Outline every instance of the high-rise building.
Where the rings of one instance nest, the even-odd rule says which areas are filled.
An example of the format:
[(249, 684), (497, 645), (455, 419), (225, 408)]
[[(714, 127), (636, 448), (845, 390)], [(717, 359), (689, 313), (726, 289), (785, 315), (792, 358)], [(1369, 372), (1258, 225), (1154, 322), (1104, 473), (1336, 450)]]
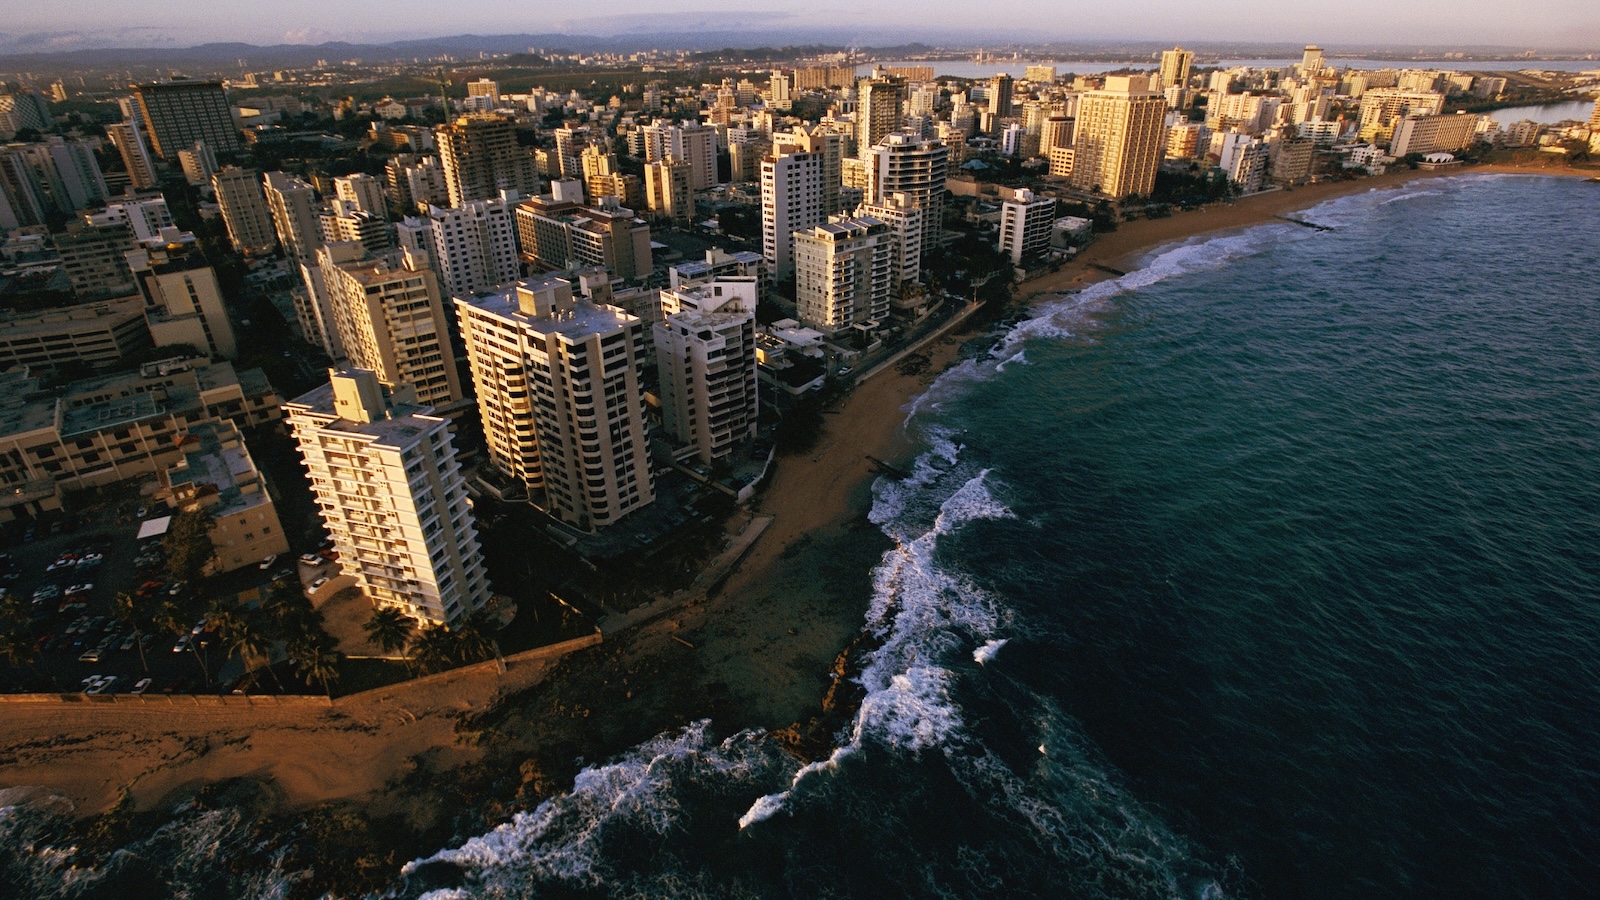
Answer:
[(654, 477), (647, 445), (640, 381), (645, 355), (644, 329), (639, 319), (616, 308), (574, 300), (571, 282), (551, 276), (521, 282), (499, 293), (456, 299), (491, 463), (504, 475), (525, 485), (532, 497), (565, 523), (586, 531), (612, 524), (654, 500)]
[(137, 122), (131, 121), (106, 126), (107, 135), (121, 156), (133, 187), (140, 190), (156, 187), (157, 181), (154, 162), (145, 143)]
[(546, 269), (604, 267), (612, 277), (626, 282), (647, 277), (653, 269), (649, 225), (612, 197), (592, 206), (542, 196), (519, 204), (514, 211), (522, 259)]
[(327, 242), (355, 242), (361, 244), (369, 253), (380, 254), (395, 247), (394, 229), (381, 217), (359, 209), (354, 202), (347, 200), (334, 200), (329, 208), (320, 212), (318, 217), (321, 240)]
[(763, 254), (775, 278), (787, 278), (793, 267), (793, 233), (817, 224), (825, 219), (823, 208), (824, 182), (824, 157), (823, 153), (802, 151), (778, 135), (771, 155), (761, 162), (761, 181)]
[(1073, 187), (1120, 199), (1131, 194), (1147, 195), (1153, 187), (1166, 144), (1165, 112), (1166, 104), (1163, 96), (1150, 90), (1147, 79), (1142, 76), (1107, 76), (1105, 89), (1082, 93), (1079, 102), (1071, 180)]
[(1159, 89), (1164, 93), (1166, 89), (1173, 87), (1187, 88), (1189, 80), (1194, 53), (1175, 46), (1172, 50), (1163, 51), (1159, 73)]
[(10, 140), (16, 132), (26, 128), (41, 130), (48, 129), (53, 122), (47, 101), (38, 93), (31, 91), (24, 91), (13, 94), (0, 94), (0, 140)]
[(175, 80), (134, 86), (135, 97), (143, 118), (144, 132), (157, 156), (165, 160), (175, 159), (178, 152), (201, 140), (218, 152), (235, 153), (241, 149), (241, 141), (221, 82)]
[(518, 144), (512, 120), (490, 114), (472, 114), (459, 117), (453, 122), (438, 126), (435, 132), (441, 167), (444, 174), (450, 206), (458, 208), (470, 201), (494, 199), (507, 190), (523, 195), (538, 194), (538, 176), (531, 152)]
[(857, 93), (856, 126), (856, 152), (862, 156), (886, 137), (901, 127), (907, 88), (903, 80), (883, 75), (859, 80)]
[[(653, 326), (664, 429), (678, 445), (693, 447), (699, 460), (708, 465), (724, 460), (755, 437), (759, 416), (755, 343), (755, 281), (746, 279), (726, 290), (714, 280), (671, 291), (681, 307)], [(668, 292), (663, 290), (663, 306)]]
[(716, 129), (699, 123), (658, 124), (646, 125), (641, 130), (645, 143), (645, 159), (648, 164), (674, 158), (689, 165), (689, 186), (692, 191), (708, 190), (718, 184), (716, 145)]
[(1393, 135), (1389, 148), (1389, 154), (1396, 157), (1437, 152), (1457, 152), (1470, 146), (1477, 137), (1481, 116), (1461, 113), (1449, 115), (1411, 115), (1395, 120)]
[(497, 199), (472, 201), (459, 208), (429, 207), (427, 218), (407, 218), (397, 229), (398, 243), (403, 247), (425, 250), (439, 279), (446, 297), (457, 297), (495, 289), (516, 279), (519, 273), (516, 232), (513, 211), (517, 198), (512, 196)]
[(854, 212), (854, 217), (875, 219), (888, 225), (895, 238), (895, 248), (890, 287), (898, 300), (898, 291), (903, 283), (919, 281), (925, 213), (915, 199), (903, 193), (891, 193), (878, 202), (863, 202)]
[(1444, 95), (1433, 91), (1411, 91), (1398, 88), (1373, 88), (1364, 92), (1360, 100), (1359, 139), (1368, 142), (1387, 143), (1391, 136), (1396, 120), (1409, 115), (1438, 115), (1443, 111)]
[(196, 141), (191, 148), (179, 151), (179, 162), (187, 182), (193, 185), (210, 185), (212, 176), (219, 170), (215, 154), (204, 141)]
[(1012, 115), (1012, 106), (1014, 86), (1012, 76), (1002, 73), (992, 77), (989, 84), (988, 105), (988, 111), (991, 122), (996, 124), (990, 130), (999, 132), (998, 119)]
[(408, 389), (384, 386), (370, 370), (348, 369), (330, 372), (330, 382), (284, 405), (323, 518), (340, 559), (341, 568), (378, 607), (393, 607), (424, 624), (458, 624), (488, 603), (490, 591), (461, 472), (446, 419), (412, 402)]
[(903, 194), (923, 211), (921, 259), (927, 261), (937, 252), (943, 237), (942, 221), (949, 151), (940, 141), (894, 132), (863, 154), (867, 168), (867, 186), (864, 199), (867, 203), (880, 204), (893, 194)]
[(69, 224), (67, 232), (52, 237), (74, 293), (84, 300), (99, 299), (105, 297), (123, 297), (136, 291), (136, 285), (126, 259), (127, 252), (134, 248), (134, 237), (128, 223), (109, 222), (99, 225)]
[(379, 255), (368, 253), (358, 244), (344, 242), (325, 245), (315, 254), (345, 357), (354, 367), (373, 370), (385, 384), (407, 384), (413, 388), (418, 402), (434, 408), (449, 407), (463, 397), (449, 342), (447, 314), (436, 276), (419, 253), (403, 251)]
[(1057, 69), (1054, 65), (1031, 64), (1025, 67), (1024, 79), (1035, 84), (1050, 84), (1054, 82), (1057, 76)]
[(35, 178), (52, 204), (62, 212), (70, 213), (99, 206), (105, 202), (109, 193), (95, 154), (95, 146), (86, 141), (69, 140), (52, 134), (40, 142), (24, 145), (22, 151), (34, 171)]
[(162, 239), (162, 230), (174, 225), (170, 210), (163, 195), (128, 198), (107, 204), (103, 210), (83, 213), (83, 221), (92, 226), (120, 224), (130, 228), (134, 241), (145, 242)]
[(262, 183), (255, 169), (226, 166), (212, 176), (212, 187), (232, 244), (235, 250), (247, 256), (260, 256), (273, 252), (277, 246), (277, 239)]
[(673, 219), (686, 224), (692, 220), (694, 215), (694, 204), (692, 184), (692, 168), (688, 162), (670, 156), (661, 160), (647, 163), (645, 167), (645, 192), (647, 207), (654, 217), (660, 219)]
[(998, 250), (1008, 256), (1014, 265), (1020, 265), (1024, 258), (1043, 252), (1049, 245), (1055, 219), (1056, 202), (1053, 198), (1037, 197), (1029, 189), (1020, 189), (1014, 199), (1003, 201)]
[(894, 259), (894, 237), (887, 224), (871, 218), (858, 219), (835, 216), (830, 221), (795, 233), (795, 262), (798, 318), (806, 325), (828, 333), (869, 327), (887, 317), (890, 309)]
[(388, 216), (387, 204), (384, 196), (382, 184), (373, 176), (363, 173), (357, 173), (351, 175), (336, 177), (334, 181), (336, 199), (353, 204), (355, 209), (372, 215), (380, 219), (386, 220)]
[(263, 179), (265, 198), (279, 242), (288, 256), (297, 259), (309, 258), (322, 241), (319, 226), (319, 212), (315, 190), (311, 184), (297, 176), (281, 172), (268, 172)]
[(215, 272), (200, 252), (193, 235), (168, 228), (160, 240), (149, 242), (127, 254), (127, 261), (146, 306), (146, 318), (155, 346), (187, 345), (211, 356), (232, 359), (237, 355), (237, 343)]
[(555, 147), (555, 169), (552, 173), (552, 177), (567, 179), (572, 178), (579, 178), (583, 176), (582, 155), (590, 145), (590, 133), (588, 128), (582, 127), (575, 128), (570, 126), (557, 129), (553, 132)]
[(1324, 67), (1324, 54), (1323, 49), (1315, 45), (1307, 45), (1304, 49), (1299, 69), (1301, 77), (1310, 78), (1321, 72)]

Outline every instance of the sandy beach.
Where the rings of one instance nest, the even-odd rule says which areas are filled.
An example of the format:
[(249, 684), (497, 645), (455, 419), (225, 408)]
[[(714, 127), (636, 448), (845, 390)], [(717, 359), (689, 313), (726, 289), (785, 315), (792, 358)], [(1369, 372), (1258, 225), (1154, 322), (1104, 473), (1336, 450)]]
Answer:
[[(719, 731), (804, 725), (819, 715), (836, 660), (861, 631), (872, 564), (887, 547), (887, 539), (865, 520), (876, 470), (868, 456), (905, 463), (914, 449), (904, 430), (906, 404), (957, 357), (963, 336), (940, 337), (925, 349), (931, 364), (917, 375), (890, 368), (860, 385), (826, 420), (815, 450), (783, 459), (753, 506), (774, 521), (720, 589), (655, 622), (554, 663), (516, 667), (504, 676), (482, 670), (333, 707), (203, 708), (161, 704), (7, 704), (0, 718), (0, 787), (38, 786), (70, 798), (81, 816), (104, 811), (126, 791), (137, 809), (155, 809), (199, 785), (240, 777), (262, 780), (281, 808), (295, 809), (336, 801), (410, 815), (419, 834), (432, 824), (429, 804), (480, 803), (487, 819), (567, 786), (581, 761), (602, 759), (666, 729), (709, 716)], [(1397, 187), (1414, 179), (1498, 171), (1589, 175), (1568, 169), (1474, 167), (1436, 173), (1405, 170), (1378, 177), (1271, 192), (1172, 217), (1126, 223), (1058, 271), (1020, 286), (1020, 303), (1110, 277), (1095, 265), (1127, 270), (1153, 248), (1200, 234), (1262, 223), (1338, 196)]]

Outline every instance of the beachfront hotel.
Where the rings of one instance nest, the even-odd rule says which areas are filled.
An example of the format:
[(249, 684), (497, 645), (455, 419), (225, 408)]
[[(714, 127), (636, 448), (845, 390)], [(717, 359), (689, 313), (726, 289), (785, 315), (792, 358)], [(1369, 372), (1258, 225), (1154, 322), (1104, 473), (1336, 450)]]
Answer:
[(1079, 101), (1071, 176), (1072, 187), (1119, 199), (1132, 194), (1147, 195), (1153, 187), (1166, 145), (1165, 113), (1167, 105), (1163, 95), (1151, 91), (1146, 76), (1107, 76), (1104, 89), (1084, 92)]
[(646, 352), (642, 320), (617, 308), (575, 300), (571, 281), (553, 276), (521, 281), (503, 291), (455, 299), (492, 465), (504, 475), (525, 486), (531, 498), (560, 520), (585, 532), (609, 525), (655, 500), (655, 485), (645, 426), (640, 380)]
[(377, 607), (395, 607), (421, 623), (457, 624), (485, 605), (491, 593), (447, 420), (414, 403), (415, 394), (409, 385), (384, 385), (371, 369), (330, 370), (330, 382), (284, 405), (324, 521), (339, 555), (341, 568)]

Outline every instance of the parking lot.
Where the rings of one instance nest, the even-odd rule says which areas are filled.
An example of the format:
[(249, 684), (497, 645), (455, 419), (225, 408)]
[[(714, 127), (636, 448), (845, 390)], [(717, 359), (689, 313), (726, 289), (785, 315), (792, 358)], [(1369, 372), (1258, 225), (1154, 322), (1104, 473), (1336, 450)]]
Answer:
[[(218, 600), (230, 608), (259, 597), (261, 589), (277, 576), (298, 580), (294, 560), (276, 561), (266, 570), (253, 566), (211, 580), (206, 597), (196, 596), (190, 585), (168, 582), (159, 539), (137, 540), (138, 522), (167, 512), (126, 499), (94, 512), (29, 524), (12, 523), (0, 531), (0, 584), (27, 614), (24, 638), (34, 651), (32, 664), (11, 667), (0, 661), (0, 690), (8, 692), (173, 693), (228, 692), (235, 687), (244, 670), (201, 617), (208, 603)], [(119, 615), (112, 602), (122, 592), (132, 598), (131, 608)], [(164, 626), (162, 609), (185, 609), (188, 614)]]

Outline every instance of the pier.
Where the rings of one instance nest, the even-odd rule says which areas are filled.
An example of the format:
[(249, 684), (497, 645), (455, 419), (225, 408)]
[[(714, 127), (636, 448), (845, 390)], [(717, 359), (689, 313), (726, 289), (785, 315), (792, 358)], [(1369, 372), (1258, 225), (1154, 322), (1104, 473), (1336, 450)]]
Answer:
[(1334, 231), (1332, 227), (1318, 224), (1303, 220), (1277, 214), (1274, 218), (1297, 225), (1323, 232)]

